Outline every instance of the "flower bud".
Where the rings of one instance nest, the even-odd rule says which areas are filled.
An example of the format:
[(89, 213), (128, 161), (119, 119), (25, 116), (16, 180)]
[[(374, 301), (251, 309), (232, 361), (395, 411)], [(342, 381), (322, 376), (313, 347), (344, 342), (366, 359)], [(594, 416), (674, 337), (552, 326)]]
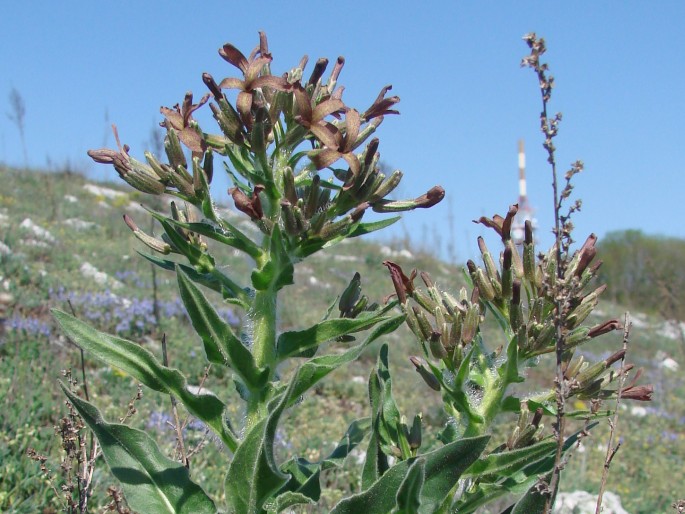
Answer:
[(318, 174), (313, 176), (311, 185), (307, 188), (304, 214), (307, 219), (311, 219), (312, 216), (316, 213), (318, 206), (319, 190), (320, 178)]
[(421, 333), (421, 341), (429, 341), (434, 330), (423, 311), (416, 307), (412, 307), (412, 309)]
[(436, 359), (445, 359), (448, 355), (446, 350), (441, 341), (442, 334), (437, 331), (432, 331), (429, 338), (429, 347), (431, 351), (432, 356)]
[(368, 199), (369, 203), (373, 203), (386, 197), (398, 186), (404, 174), (399, 170), (395, 170), (389, 177), (385, 179), (383, 183), (376, 189)]
[(296, 223), (291, 203), (284, 199), (281, 203), (281, 208), (283, 224), (287, 234), (292, 235), (298, 235), (300, 232)]
[(291, 167), (286, 167), (283, 173), (283, 180), (284, 196), (292, 205), (296, 204), (298, 199), (296, 191), (294, 175)]
[(486, 300), (491, 301), (496, 297), (495, 291), (490, 280), (486, 277), (481, 268), (478, 268), (475, 272), (474, 282), (478, 288), (482, 295)]
[(169, 127), (167, 130), (167, 134), (165, 138), (164, 145), (170, 164), (174, 170), (179, 166), (186, 167), (187, 163), (179, 138), (175, 129)]
[(361, 294), (361, 277), (359, 273), (355, 273), (352, 279), (340, 297), (339, 305), (339, 309), (343, 317), (353, 309)]
[(469, 306), (463, 322), (461, 339), (465, 345), (471, 343), (476, 333), (480, 323), (480, 308), (478, 304), (474, 303)]
[(422, 432), (421, 427), (422, 419), (420, 414), (415, 415), (415, 416), (407, 439), (410, 447), (412, 450), (416, 450), (421, 447), (422, 441)]
[(161, 240), (155, 238), (147, 234), (141, 230), (139, 228), (128, 215), (124, 214), (124, 220), (126, 224), (133, 232), (136, 237), (147, 246), (155, 251), (166, 255), (167, 254), (171, 253), (172, 249), (171, 245)]
[(428, 369), (420, 358), (413, 356), (409, 358), (410, 360), (426, 384), (432, 389), (439, 392), (441, 389), (440, 383), (433, 373)]

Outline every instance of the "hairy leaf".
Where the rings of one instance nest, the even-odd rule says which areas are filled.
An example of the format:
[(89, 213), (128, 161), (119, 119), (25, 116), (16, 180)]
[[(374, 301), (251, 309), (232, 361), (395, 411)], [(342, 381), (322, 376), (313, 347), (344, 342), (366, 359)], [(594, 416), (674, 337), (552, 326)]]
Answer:
[[(443, 502), (462, 474), (479, 456), (485, 448), (491, 436), (481, 436), (472, 438), (461, 439), (421, 456), (425, 461), (425, 478), (420, 497), (421, 504), (417, 513), (422, 514), (433, 513)], [(400, 462), (391, 468), (367, 490), (342, 500), (332, 509), (331, 514), (386, 514), (394, 508), (396, 501), (396, 493), (409, 473), (409, 468), (415, 459), (410, 459)]]
[(421, 494), (425, 479), (425, 468), (426, 460), (421, 457), (414, 460), (409, 468), (406, 476), (398, 489), (396, 497), (396, 506), (392, 514), (413, 514), (420, 511), (421, 498)]
[(255, 389), (262, 387), (267, 379), (269, 371), (257, 368), (252, 354), (234, 334), (231, 328), (218, 314), (199, 289), (183, 271), (179, 269), (177, 275), (180, 293), (194, 329), (202, 339), (207, 357), (210, 362), (230, 367), (238, 374), (248, 387)]
[(171, 460), (162, 453), (153, 439), (144, 432), (122, 424), (111, 424), (105, 421), (97, 408), (73, 394), (64, 384), (59, 382), (69, 400), (98, 439), (104, 458), (113, 474), (122, 485), (126, 500), (131, 508), (138, 512), (149, 514), (215, 514), (217, 510), (214, 503), (199, 486), (190, 479), (189, 470), (179, 463)]
[(127, 373), (151, 389), (176, 396), (185, 406), (191, 414), (203, 421), (215, 431), (226, 445), (233, 451), (237, 445), (236, 439), (230, 431), (224, 417), (225, 405), (213, 394), (195, 394), (188, 389), (186, 379), (179, 370), (163, 366), (149, 351), (135, 343), (118, 337), (100, 332), (83, 322), (61, 311), (54, 309), (53, 314), (68, 337), (81, 348), (97, 358)]

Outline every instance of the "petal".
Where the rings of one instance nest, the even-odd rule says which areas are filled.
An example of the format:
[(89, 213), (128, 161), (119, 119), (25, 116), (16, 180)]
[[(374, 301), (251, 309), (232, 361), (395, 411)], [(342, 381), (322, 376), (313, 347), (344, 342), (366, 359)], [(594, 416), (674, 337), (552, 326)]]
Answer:
[(226, 43), (219, 51), (220, 56), (225, 60), (231, 64), (238, 68), (245, 74), (248, 68), (248, 62), (244, 55), (235, 47), (231, 43)]
[(339, 130), (333, 124), (321, 122), (310, 126), (309, 129), (326, 147), (337, 151), (342, 144), (343, 140), (342, 135)]
[(352, 150), (358, 136), (361, 122), (359, 112), (354, 109), (348, 109), (346, 112), (345, 121), (346, 129), (344, 151), (348, 152)]
[(315, 122), (322, 120), (327, 116), (335, 112), (343, 110), (345, 107), (344, 103), (338, 99), (330, 98), (320, 103), (314, 108), (312, 116), (312, 121)]
[(228, 77), (230, 78), (224, 78), (218, 86), (222, 89), (233, 89), (244, 90), (246, 86), (246, 82), (242, 80), (237, 78)]
[(331, 165), (341, 158), (341, 154), (337, 151), (329, 148), (325, 148), (323, 149), (314, 151), (309, 153), (309, 156), (311, 160), (315, 165), (318, 171)]
[(291, 86), (284, 77), (280, 77), (272, 75), (267, 75), (260, 77), (256, 78), (251, 84), (251, 88), (256, 89), (256, 88), (269, 87), (281, 91), (287, 91), (291, 89)]

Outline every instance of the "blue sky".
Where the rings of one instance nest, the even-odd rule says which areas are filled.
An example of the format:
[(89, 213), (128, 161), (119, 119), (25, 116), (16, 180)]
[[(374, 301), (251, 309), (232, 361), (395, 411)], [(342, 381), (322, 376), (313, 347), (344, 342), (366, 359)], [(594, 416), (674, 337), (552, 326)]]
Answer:
[[(580, 243), (587, 234), (634, 228), (653, 234), (685, 237), (685, 223), (681, 222), (685, 174), (683, 168), (685, 93), (685, 3), (681, 2), (388, 2), (164, 2), (156, 0), (107, 2), (76, 0), (69, 2), (5, 2), (0, 40), (0, 162), (22, 166), (23, 158), (17, 128), (4, 114), (11, 111), (8, 100), (12, 87), (19, 91), (26, 105), (25, 127), (30, 167), (60, 167), (68, 163), (98, 178), (115, 178), (113, 168), (92, 165), (85, 154), (87, 149), (115, 145), (107, 126), (116, 122), (122, 141), (129, 144), (133, 155), (142, 157), (162, 105), (173, 106), (190, 89), (198, 97), (206, 92), (200, 74), (206, 70), (219, 79), (235, 73), (216, 53), (223, 42), (232, 42), (247, 54), (258, 42), (257, 31), (266, 30), (274, 58), (272, 70), (281, 73), (296, 65), (302, 55), (333, 59), (343, 54), (347, 61), (340, 79), (347, 104), (364, 110), (386, 83), (401, 97), (400, 116), (388, 116), (378, 133), (382, 160), (405, 173), (401, 192), (414, 197), (435, 184), (444, 185), (449, 199), (430, 211), (406, 214), (403, 227), (420, 243), (432, 247), (453, 237), (459, 260), (476, 254), (476, 236), (487, 231), (470, 221), (481, 216), (502, 213), (517, 200), (517, 140), (526, 140), (529, 197), (539, 221), (541, 244), (550, 244), (552, 219), (551, 178), (539, 131), (540, 98), (534, 73), (518, 66), (527, 49), (521, 35), (533, 31), (546, 38), (549, 50), (546, 57), (557, 83), (550, 109), (563, 112), (557, 158), (563, 172), (576, 158), (585, 161), (586, 171), (575, 180), (577, 196), (583, 199), (583, 211), (574, 218)], [(452, 236), (449, 227), (450, 209), (454, 220)]]

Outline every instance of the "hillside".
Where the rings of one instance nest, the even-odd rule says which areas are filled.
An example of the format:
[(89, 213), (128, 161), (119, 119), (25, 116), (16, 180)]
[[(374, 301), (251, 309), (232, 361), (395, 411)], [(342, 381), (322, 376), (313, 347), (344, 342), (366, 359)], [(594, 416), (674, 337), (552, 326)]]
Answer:
[[(0, 342), (0, 460), (6, 470), (0, 478), (0, 512), (59, 512), (53, 492), (36, 463), (25, 456), (28, 447), (49, 456), (54, 482), (59, 483), (59, 440), (52, 429), (66, 413), (62, 396), (55, 385), (62, 369), (70, 369), (80, 379), (80, 354), (59, 332), (49, 314), (50, 307), (71, 310), (100, 329), (134, 340), (161, 356), (161, 334), (167, 334), (170, 365), (178, 367), (211, 390), (230, 389), (229, 378), (206, 368), (200, 347), (190, 329), (171, 274), (152, 267), (138, 252), (147, 253), (121, 219), (125, 212), (147, 231), (155, 233), (138, 193), (119, 184), (94, 183), (77, 174), (57, 174), (3, 170), (0, 185), (0, 292), (7, 301), (5, 331)], [(645, 382), (653, 382), (657, 390), (652, 404), (628, 404), (618, 431), (624, 443), (614, 462), (608, 488), (619, 494), (628, 512), (663, 512), (682, 494), (685, 409), (685, 380), (677, 368), (685, 355), (681, 324), (634, 312), (629, 361), (645, 368)], [(392, 258), (406, 269), (428, 270), (439, 287), (456, 292), (462, 283), (460, 266), (439, 261), (426, 253), (358, 239), (332, 248), (298, 266), (294, 285), (287, 288), (280, 315), (281, 329), (314, 324), (358, 271), (366, 294), (376, 302), (394, 290), (381, 261)], [(298, 454), (314, 460), (336, 443), (323, 434), (342, 434), (342, 425), (367, 414), (366, 380), (377, 353), (377, 345), (370, 348), (361, 361), (333, 375), (289, 414), (289, 431), (280, 450), (283, 456)], [(391, 357), (397, 403), (409, 417), (421, 411), (428, 426), (427, 444), (437, 444), (433, 436), (447, 421), (437, 396), (431, 396), (407, 359), (417, 351), (409, 331), (398, 331), (391, 337)], [(126, 415), (129, 400), (137, 394), (135, 382), (85, 356), (88, 387), (107, 417), (114, 420)], [(602, 427), (571, 461), (564, 488), (597, 491), (606, 429)], [(168, 399), (145, 391), (131, 420), (132, 425), (148, 428), (171, 454), (176, 440), (168, 425)], [(208, 441), (201, 425), (187, 425), (187, 443), (200, 446), (192, 467), (208, 484), (219, 483), (224, 472), (212, 461), (213, 442)], [(222, 256), (222, 263), (234, 277), (247, 276), (253, 264), (234, 254)], [(329, 505), (335, 501), (335, 488), (353, 487), (358, 479), (346, 468), (342, 474), (330, 475)], [(101, 465), (94, 500), (100, 511), (109, 500), (105, 490), (114, 482)], [(618, 335), (582, 350), (588, 357), (607, 354), (621, 345)], [(531, 372), (539, 388), (551, 387), (551, 374), (543, 364)], [(605, 303), (604, 316), (622, 318), (623, 307)], [(238, 315), (226, 304), (219, 311), (229, 322)], [(163, 198), (149, 209), (166, 209)], [(224, 214), (243, 224), (228, 207)], [(322, 403), (327, 416), (320, 417)]]

